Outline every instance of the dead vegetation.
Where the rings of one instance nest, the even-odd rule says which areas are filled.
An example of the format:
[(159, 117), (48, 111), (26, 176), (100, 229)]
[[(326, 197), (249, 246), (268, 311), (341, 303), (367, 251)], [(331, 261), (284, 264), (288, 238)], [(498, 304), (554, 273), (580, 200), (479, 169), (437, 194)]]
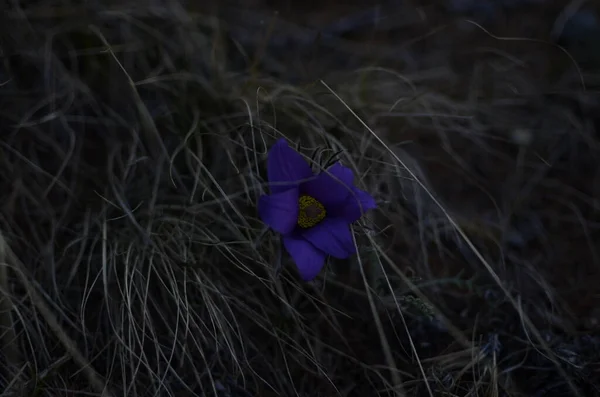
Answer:
[[(275, 15), (265, 5), (216, 7), (208, 12), (179, 3), (92, 5), (37, 2), (15, 5), (2, 16), (0, 83), (0, 206), (1, 388), (6, 396), (459, 396), (590, 396), (599, 393), (600, 345), (598, 302), (600, 216), (598, 200), (598, 65), (581, 60), (546, 33), (519, 33), (522, 25), (446, 16), (436, 3), (379, 10), (389, 17), (373, 28), (368, 15), (344, 26), (329, 14), (311, 26), (288, 6)], [(257, 218), (256, 200), (264, 190), (266, 152), (275, 139), (284, 135), (317, 161), (336, 155), (357, 172), (357, 184), (375, 195), (380, 208), (355, 228), (360, 255), (348, 261), (331, 261), (317, 282), (301, 283), (278, 241)], [(540, 26), (552, 26), (562, 9), (554, 6)]]

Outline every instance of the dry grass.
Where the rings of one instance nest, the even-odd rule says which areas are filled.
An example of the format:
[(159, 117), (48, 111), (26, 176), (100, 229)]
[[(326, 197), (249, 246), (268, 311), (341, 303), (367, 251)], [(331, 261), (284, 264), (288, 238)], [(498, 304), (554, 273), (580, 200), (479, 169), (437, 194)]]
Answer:
[[(99, 7), (50, 4), (17, 7), (2, 15), (0, 82), (0, 205), (0, 322), (1, 328), (0, 390), (7, 396), (480, 396), (590, 396), (600, 392), (600, 278), (597, 242), (600, 238), (597, 65), (581, 66), (570, 52), (535, 35), (525, 40), (470, 22), (446, 20), (432, 7), (401, 9), (397, 15), (433, 14), (427, 19), (404, 20), (368, 35), (340, 29), (321, 35), (255, 7), (252, 12), (233, 7), (203, 13), (174, 2), (151, 6), (138, 3)], [(265, 190), (265, 159), (270, 144), (284, 135), (318, 165), (336, 157), (356, 170), (357, 184), (374, 195), (380, 207), (354, 228), (359, 255), (347, 261), (331, 261), (316, 282), (302, 283), (278, 239), (257, 219), (256, 200)]]

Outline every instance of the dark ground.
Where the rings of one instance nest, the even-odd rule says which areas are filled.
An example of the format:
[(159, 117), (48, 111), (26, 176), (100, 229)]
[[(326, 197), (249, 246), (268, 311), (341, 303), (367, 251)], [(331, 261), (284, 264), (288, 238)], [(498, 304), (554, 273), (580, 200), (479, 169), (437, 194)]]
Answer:
[[(600, 182), (599, 163), (600, 7), (588, 2), (538, 1), (393, 1), (365, 6), (365, 2), (272, 2), (256, 0), (207, 6), (200, 2), (12, 2), (0, 16), (0, 260), (1, 388), (6, 396), (537, 396), (600, 396)], [(356, 229), (359, 255), (351, 260), (332, 262), (314, 283), (302, 283), (275, 235), (266, 232), (256, 214), (256, 199), (264, 190), (264, 164), (268, 147), (282, 134), (300, 145), (303, 154), (325, 147), (355, 169), (360, 185), (375, 196), (380, 207)]]

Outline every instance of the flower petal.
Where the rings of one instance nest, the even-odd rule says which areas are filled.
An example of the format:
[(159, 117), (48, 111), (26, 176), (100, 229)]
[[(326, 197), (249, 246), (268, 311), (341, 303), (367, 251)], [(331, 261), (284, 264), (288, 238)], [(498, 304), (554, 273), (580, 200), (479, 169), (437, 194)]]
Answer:
[(353, 171), (349, 168), (342, 165), (338, 162), (319, 174), (313, 179), (307, 182), (302, 185), (302, 193), (313, 197), (323, 204), (326, 208), (341, 204), (348, 196), (351, 193), (354, 179)]
[(376, 208), (377, 206), (373, 197), (368, 193), (353, 186), (352, 192), (346, 199), (343, 205), (332, 208), (328, 211), (328, 215), (345, 219), (349, 223), (354, 222), (361, 218), (368, 210)]
[(301, 231), (303, 237), (317, 248), (334, 257), (340, 259), (346, 258), (356, 252), (356, 248), (353, 241), (349, 225), (347, 221), (341, 218), (327, 218), (313, 227)]
[(284, 246), (294, 261), (303, 280), (309, 281), (315, 278), (322, 269), (325, 263), (326, 254), (315, 247), (304, 239), (291, 236), (285, 236), (283, 239)]
[[(290, 188), (290, 186), (297, 186), (301, 181), (312, 177), (313, 175), (311, 168), (301, 155), (293, 149), (288, 146), (287, 142), (284, 138), (280, 138), (271, 148), (268, 155), (267, 168), (269, 184), (272, 193), (276, 193), (284, 191)], [(287, 184), (284, 182), (292, 182)]]
[(289, 233), (295, 229), (297, 223), (299, 208), (298, 203), (299, 193), (298, 188), (288, 188), (288, 190), (270, 195), (264, 195), (259, 198), (258, 207), (259, 215), (263, 222), (269, 226), (274, 230), (284, 235)]

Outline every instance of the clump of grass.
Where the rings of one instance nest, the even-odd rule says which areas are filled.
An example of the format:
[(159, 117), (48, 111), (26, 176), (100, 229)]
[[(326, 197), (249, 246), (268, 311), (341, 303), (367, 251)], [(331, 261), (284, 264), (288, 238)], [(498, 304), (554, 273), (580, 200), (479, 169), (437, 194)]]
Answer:
[[(561, 62), (543, 83), (529, 78), (539, 57), (564, 57), (564, 52), (534, 43), (514, 56), (506, 47), (485, 56), (471, 55), (471, 69), (461, 69), (456, 49), (445, 47), (447, 35), (459, 34), (449, 26), (423, 37), (420, 24), (411, 27), (416, 41), (406, 50), (414, 55), (429, 50), (414, 68), (382, 53), (349, 53), (359, 45), (342, 37), (322, 39), (332, 48), (317, 78), (307, 78), (286, 63), (302, 30), (277, 30), (279, 42), (289, 33), (290, 48), (274, 52), (269, 35), (242, 43), (248, 27), (226, 11), (220, 17), (197, 12), (175, 2), (157, 9), (118, 5), (99, 9), (56, 6), (15, 8), (4, 16), (10, 35), (2, 36), (1, 137), (0, 323), (4, 329), (0, 384), (15, 395), (49, 396), (88, 393), (107, 396), (170, 395), (183, 396), (476, 395), (590, 395), (597, 391), (598, 342), (579, 321), (594, 304), (597, 293), (595, 237), (599, 220), (592, 181), (597, 160), (594, 115), (586, 109), (576, 67)], [(349, 261), (331, 261), (317, 281), (302, 284), (279, 242), (256, 217), (256, 200), (265, 190), (265, 157), (270, 144), (284, 135), (319, 166), (336, 157), (356, 171), (357, 184), (377, 197), (379, 209), (354, 227), (360, 255)], [(481, 47), (502, 41), (478, 30)], [(364, 67), (343, 68), (344, 58)], [(441, 66), (431, 59), (449, 60)]]

